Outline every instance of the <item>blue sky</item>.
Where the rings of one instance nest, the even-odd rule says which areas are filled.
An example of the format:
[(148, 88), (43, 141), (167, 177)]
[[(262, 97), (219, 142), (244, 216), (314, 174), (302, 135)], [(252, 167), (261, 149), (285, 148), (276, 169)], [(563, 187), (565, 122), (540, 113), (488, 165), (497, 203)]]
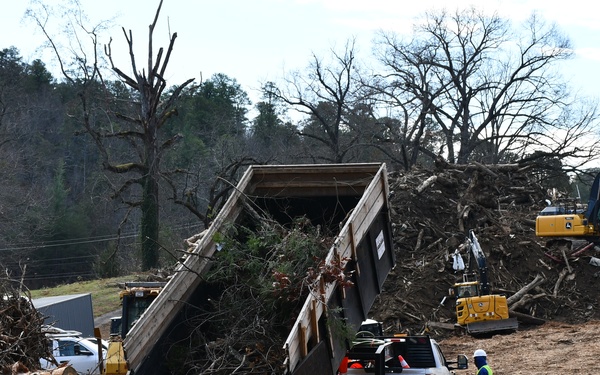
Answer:
[[(475, 2), (459, 0), (422, 0), (413, 2), (396, 0), (165, 0), (154, 39), (155, 49), (168, 46), (168, 31), (177, 32), (178, 36), (167, 74), (170, 84), (180, 83), (189, 78), (207, 78), (216, 73), (223, 73), (237, 80), (254, 100), (261, 82), (276, 81), (287, 72), (307, 67), (313, 53), (326, 58), (331, 49), (340, 49), (349, 38), (356, 38), (359, 55), (369, 56), (374, 35), (380, 29), (409, 34), (417, 16), (425, 11), (439, 9), (443, 6), (450, 10), (463, 9), (473, 4), (482, 10), (492, 11), (518, 22), (526, 18), (535, 10), (547, 21), (556, 22), (571, 39), (577, 57), (566, 65), (563, 74), (571, 80), (572, 86), (588, 96), (595, 96), (600, 82), (600, 15), (589, 2), (581, 0), (562, 1), (548, 0), (492, 0)], [(130, 66), (125, 53), (127, 48), (120, 26), (133, 32), (139, 64), (145, 59), (148, 27), (154, 16), (159, 0), (81, 0), (82, 7), (93, 25), (102, 20), (113, 19), (114, 27), (103, 35), (105, 42), (110, 35), (113, 39), (113, 50), (121, 54), (117, 64), (126, 68)], [(14, 0), (3, 3), (0, 18), (0, 48), (17, 47), (27, 62), (40, 57), (46, 64), (51, 63), (38, 50), (44, 39), (31, 23), (23, 23), (22, 19), (28, 4), (28, 0)], [(61, 0), (44, 0), (45, 4), (54, 5)]]

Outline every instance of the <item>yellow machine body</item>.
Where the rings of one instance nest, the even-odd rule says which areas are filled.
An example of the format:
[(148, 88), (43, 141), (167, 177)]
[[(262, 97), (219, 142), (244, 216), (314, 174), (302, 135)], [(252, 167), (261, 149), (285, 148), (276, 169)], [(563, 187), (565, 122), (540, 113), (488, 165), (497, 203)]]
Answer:
[(122, 340), (118, 339), (113, 339), (109, 343), (103, 374), (106, 375), (122, 375), (127, 374), (128, 370), (128, 366), (125, 357)]
[[(487, 285), (482, 286), (480, 280), (470, 280), (470, 274), (466, 273), (463, 276), (463, 281), (455, 284), (450, 292), (456, 297), (456, 316), (457, 320), (456, 325), (467, 332), (474, 335), (481, 334), (486, 334), (496, 331), (514, 331), (518, 329), (518, 319), (509, 317), (509, 310), (506, 296), (502, 295), (489, 293)], [(480, 248), (477, 242), (476, 248)], [(485, 279), (487, 283), (487, 275)]]
[(540, 215), (536, 216), (536, 236), (541, 237), (589, 237), (598, 236), (598, 232), (595, 230), (593, 225), (588, 222), (583, 213), (577, 214)]
[(470, 324), (493, 320), (501, 320), (509, 318), (509, 311), (506, 297), (501, 295), (484, 295), (482, 296), (477, 296), (461, 298), (457, 299), (456, 304), (457, 323), (462, 326), (466, 326)]

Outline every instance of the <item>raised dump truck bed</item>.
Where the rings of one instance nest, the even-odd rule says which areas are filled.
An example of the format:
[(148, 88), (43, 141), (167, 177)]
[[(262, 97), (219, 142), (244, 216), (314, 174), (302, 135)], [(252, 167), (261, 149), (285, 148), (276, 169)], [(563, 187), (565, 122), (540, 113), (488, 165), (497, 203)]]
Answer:
[(226, 203), (193, 251), (196, 256), (189, 256), (177, 268), (173, 277), (131, 330), (123, 342), (130, 370), (134, 373), (154, 373), (150, 354), (157, 343), (167, 340), (168, 327), (199, 286), (202, 274), (208, 270), (210, 257), (215, 253), (216, 245), (213, 239), (225, 224), (236, 222), (249, 200), (280, 221), (289, 220), (289, 216), (305, 216), (314, 221), (322, 220), (341, 228), (326, 258), (327, 262), (340, 261), (352, 275), (354, 286), (350, 288), (338, 288), (335, 283), (320, 282), (320, 294), (308, 297), (286, 342), (282, 343), (287, 353), (285, 363), (288, 373), (296, 375), (335, 373), (348, 347), (348, 342), (331, 330), (326, 321), (326, 310), (356, 328), (364, 321), (389, 271), (395, 264), (388, 207), (388, 188), (386, 165), (379, 163), (361, 164), (253, 166), (248, 168)]

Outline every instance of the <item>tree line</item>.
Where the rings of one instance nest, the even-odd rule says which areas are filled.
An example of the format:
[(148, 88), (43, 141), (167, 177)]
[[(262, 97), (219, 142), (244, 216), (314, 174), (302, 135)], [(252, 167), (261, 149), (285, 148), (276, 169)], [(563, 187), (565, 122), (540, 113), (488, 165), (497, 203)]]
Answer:
[[(185, 58), (174, 53), (177, 33), (170, 34), (166, 47), (155, 48), (153, 29), (160, 20), (161, 0), (150, 28), (146, 56), (135, 56), (132, 31), (121, 29), (129, 49), (130, 67), (114, 65), (111, 39), (103, 41), (102, 27), (85, 25), (79, 8), (66, 9), (59, 21), (69, 24), (66, 34), (52, 35), (47, 21), (60, 19), (45, 6), (28, 9), (28, 16), (45, 35), (61, 73), (53, 77), (42, 60), (24, 61), (16, 46), (0, 50), (0, 171), (4, 182), (0, 195), (1, 211), (0, 262), (11, 277), (22, 277), (31, 287), (168, 266), (178, 259), (183, 240), (208, 226), (249, 164), (385, 162), (391, 171), (475, 162), (492, 164), (512, 163), (530, 166), (542, 184), (570, 191), (569, 173), (584, 173), (598, 153), (597, 102), (576, 96), (560, 73), (561, 63), (573, 56), (569, 37), (534, 13), (522, 26), (472, 8), (453, 12), (429, 12), (417, 21), (410, 37), (380, 31), (373, 46), (374, 63), (358, 60), (356, 42), (350, 38), (341, 50), (331, 50), (329, 56), (310, 56), (305, 69), (289, 72), (278, 82), (262, 82), (262, 98), (255, 104), (235, 79), (221, 72), (203, 81), (168, 82), (164, 79), (170, 59)], [(66, 48), (58, 42), (59, 38), (77, 42)], [(297, 120), (286, 115), (291, 109), (302, 114)]]

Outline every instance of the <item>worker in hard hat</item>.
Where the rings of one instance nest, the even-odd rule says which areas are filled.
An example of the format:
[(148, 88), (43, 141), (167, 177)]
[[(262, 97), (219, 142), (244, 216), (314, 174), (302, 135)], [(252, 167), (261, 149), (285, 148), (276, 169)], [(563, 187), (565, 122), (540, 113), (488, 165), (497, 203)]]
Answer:
[(477, 375), (493, 375), (493, 372), (491, 368), (487, 363), (487, 356), (486, 352), (482, 349), (477, 349), (474, 353), (474, 361), (476, 366), (478, 370)]

